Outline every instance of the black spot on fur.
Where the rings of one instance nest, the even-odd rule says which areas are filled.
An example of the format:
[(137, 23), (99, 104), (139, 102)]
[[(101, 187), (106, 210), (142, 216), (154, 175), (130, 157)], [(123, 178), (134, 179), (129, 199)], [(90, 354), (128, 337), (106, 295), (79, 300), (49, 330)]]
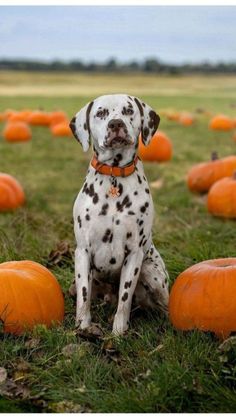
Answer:
[(110, 228), (109, 230), (108, 228), (105, 232), (104, 237), (103, 235), (102, 241), (105, 243), (109, 241), (110, 241), (110, 239), (112, 235)]
[(98, 201), (99, 200), (98, 195), (94, 190), (94, 186), (93, 184), (87, 185), (87, 182), (86, 182), (83, 187), (82, 192), (88, 195), (93, 198), (93, 202), (95, 205)]
[(126, 236), (127, 239), (131, 237), (132, 237), (132, 232), (128, 232)]
[(136, 276), (139, 270), (139, 268), (137, 266), (134, 271), (134, 276)]
[(138, 191), (136, 191), (135, 190), (134, 195), (138, 195)]
[(118, 220), (120, 219), (116, 220), (115, 224), (118, 225), (120, 224), (120, 220)]
[(147, 208), (148, 208), (149, 204), (148, 202), (145, 202), (143, 206), (140, 207), (140, 211), (143, 213), (145, 213)]
[(110, 204), (106, 203), (104, 205), (103, 203), (101, 210), (99, 214), (100, 215), (106, 216), (107, 215), (107, 211), (109, 207), (109, 205)]
[(118, 186), (119, 192), (119, 194), (122, 195), (123, 191), (123, 186), (120, 182)]
[(148, 188), (145, 188), (145, 192), (148, 194), (150, 194), (150, 192)]
[(125, 292), (122, 297), (122, 301), (126, 302), (125, 301), (128, 299), (128, 292)]
[(82, 286), (82, 291), (83, 301), (85, 302), (87, 299), (87, 290), (85, 286), (83, 288)]
[(129, 246), (125, 245), (125, 255), (126, 259), (131, 252), (131, 250), (127, 247)]
[(116, 260), (113, 256), (110, 260), (110, 264), (116, 264)]
[(130, 288), (132, 284), (132, 280), (128, 282), (125, 282), (124, 287), (125, 289)]
[(134, 215), (136, 214), (132, 211), (128, 211), (128, 215)]
[(139, 184), (142, 184), (142, 180), (140, 176), (137, 174), (137, 176)]
[(99, 200), (98, 195), (99, 194), (95, 193), (93, 199), (93, 203), (96, 204)]
[(89, 214), (86, 214), (85, 218), (88, 222), (90, 219), (90, 218)]
[(78, 215), (77, 219), (79, 226), (80, 229), (82, 226), (82, 221), (80, 216)]
[(129, 208), (132, 204), (128, 195), (126, 195), (121, 203), (119, 200), (116, 204), (117, 210), (118, 211), (123, 212), (124, 208)]

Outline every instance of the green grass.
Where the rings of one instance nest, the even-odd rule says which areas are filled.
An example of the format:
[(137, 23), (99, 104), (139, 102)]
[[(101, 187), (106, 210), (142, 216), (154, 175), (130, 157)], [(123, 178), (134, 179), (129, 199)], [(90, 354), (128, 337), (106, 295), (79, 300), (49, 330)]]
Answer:
[[(57, 411), (132, 412), (236, 412), (236, 377), (234, 364), (235, 354), (233, 349), (225, 356), (218, 350), (219, 342), (211, 333), (192, 332), (184, 333), (174, 330), (170, 324), (157, 313), (133, 313), (130, 330), (126, 337), (113, 341), (114, 353), (109, 355), (101, 341), (87, 342), (77, 337), (74, 328), (75, 308), (67, 292), (73, 277), (73, 261), (62, 267), (56, 267), (52, 269), (63, 289), (66, 299), (66, 313), (64, 325), (48, 331), (40, 327), (30, 334), (19, 337), (0, 334), (0, 366), (7, 369), (9, 378), (19, 385), (30, 388), (30, 395), (24, 398), (21, 394), (11, 394), (0, 399), (0, 412), (53, 412)], [(0, 261), (30, 259), (46, 264), (51, 250), (62, 240), (68, 241), (73, 249), (74, 245), (72, 218), (73, 202), (83, 182), (91, 153), (83, 154), (77, 142), (71, 138), (52, 138), (47, 128), (33, 128), (33, 140), (26, 144), (9, 144), (0, 139), (0, 156), (1, 170), (17, 177), (24, 187), (27, 197), (27, 204), (16, 212), (0, 214)], [(235, 154), (236, 146), (230, 133), (214, 133), (208, 130), (208, 118), (200, 115), (195, 126), (185, 128), (162, 117), (160, 128), (166, 132), (173, 141), (174, 153), (172, 161), (165, 164), (145, 164), (145, 171), (149, 181), (163, 178), (163, 188), (152, 191), (156, 211), (156, 215), (153, 231), (154, 240), (167, 265), (172, 283), (180, 272), (189, 266), (204, 259), (236, 256), (235, 241), (235, 222), (213, 218), (207, 212), (203, 200), (187, 190), (185, 179), (187, 171), (194, 163), (208, 159), (213, 150), (217, 150), (220, 156)], [(221, 112), (231, 115), (235, 114), (231, 92), (223, 89), (223, 82), (226, 78), (210, 81), (211, 89), (205, 88), (200, 78), (195, 80), (186, 94), (181, 94), (181, 85), (172, 78), (172, 82), (179, 86), (179, 91), (173, 95), (159, 94), (155, 91), (152, 95), (136, 93), (156, 109), (174, 108), (192, 110), (201, 107), (211, 112)], [(7, 96), (1, 98), (1, 109), (12, 108), (17, 109), (41, 106), (48, 110), (61, 107), (71, 116), (94, 95), (90, 93), (86, 96), (49, 97), (45, 95)], [(106, 338), (110, 339), (110, 329), (106, 318), (113, 313), (110, 308), (93, 306), (93, 315), (96, 321), (100, 321), (106, 332)], [(80, 350), (69, 358), (61, 352), (66, 345), (79, 342)], [(29, 363), (28, 372), (16, 377), (17, 366), (23, 360)], [(32, 337), (38, 339), (35, 346), (29, 347), (28, 342)], [(119, 78), (115, 86), (124, 86), (126, 81)], [(163, 79), (163, 91), (168, 88), (168, 79)], [(136, 84), (126, 91), (134, 93)], [(201, 95), (195, 94), (201, 85)]]

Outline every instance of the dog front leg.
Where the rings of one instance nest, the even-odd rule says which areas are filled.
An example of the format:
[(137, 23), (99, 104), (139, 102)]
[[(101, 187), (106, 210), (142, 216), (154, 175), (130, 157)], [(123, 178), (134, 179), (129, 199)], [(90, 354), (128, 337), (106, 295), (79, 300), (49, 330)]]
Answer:
[(140, 249), (138, 252), (129, 254), (125, 259), (121, 272), (120, 284), (119, 291), (119, 298), (117, 311), (115, 315), (113, 326), (113, 333), (118, 335), (124, 333), (128, 329), (129, 323), (130, 311), (132, 302), (132, 298), (137, 284), (140, 272), (143, 259), (143, 253)]
[(75, 270), (76, 292), (77, 296), (76, 309), (76, 326), (79, 326), (82, 330), (90, 326), (91, 322), (90, 306), (91, 300), (92, 276), (90, 269), (90, 263), (89, 256), (85, 249), (78, 249), (78, 247), (75, 251)]

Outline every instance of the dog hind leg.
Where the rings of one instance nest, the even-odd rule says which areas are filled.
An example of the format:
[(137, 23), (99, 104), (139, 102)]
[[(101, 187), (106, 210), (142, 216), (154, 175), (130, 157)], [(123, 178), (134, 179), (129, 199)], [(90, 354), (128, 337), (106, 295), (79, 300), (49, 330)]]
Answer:
[(148, 287), (156, 304), (161, 310), (167, 314), (168, 310), (169, 292), (169, 276), (165, 266), (164, 262), (159, 253), (153, 244), (151, 244), (150, 248), (144, 257), (139, 280), (145, 288)]

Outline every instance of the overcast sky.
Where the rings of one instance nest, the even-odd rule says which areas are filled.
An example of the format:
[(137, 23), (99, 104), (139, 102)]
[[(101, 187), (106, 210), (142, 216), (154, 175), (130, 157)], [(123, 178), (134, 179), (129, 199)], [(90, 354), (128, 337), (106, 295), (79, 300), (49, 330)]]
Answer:
[(113, 56), (120, 61), (142, 60), (148, 57), (154, 57), (170, 63), (195, 62), (206, 60), (214, 61), (236, 61), (236, 6), (206, 6), (202, 7), (194, 6), (132, 6), (128, 7), (108, 6), (17, 6), (0, 6), (0, 58), (21, 58), (51, 60), (56, 59), (70, 60), (75, 59), (81, 59), (85, 61), (103, 61)]

